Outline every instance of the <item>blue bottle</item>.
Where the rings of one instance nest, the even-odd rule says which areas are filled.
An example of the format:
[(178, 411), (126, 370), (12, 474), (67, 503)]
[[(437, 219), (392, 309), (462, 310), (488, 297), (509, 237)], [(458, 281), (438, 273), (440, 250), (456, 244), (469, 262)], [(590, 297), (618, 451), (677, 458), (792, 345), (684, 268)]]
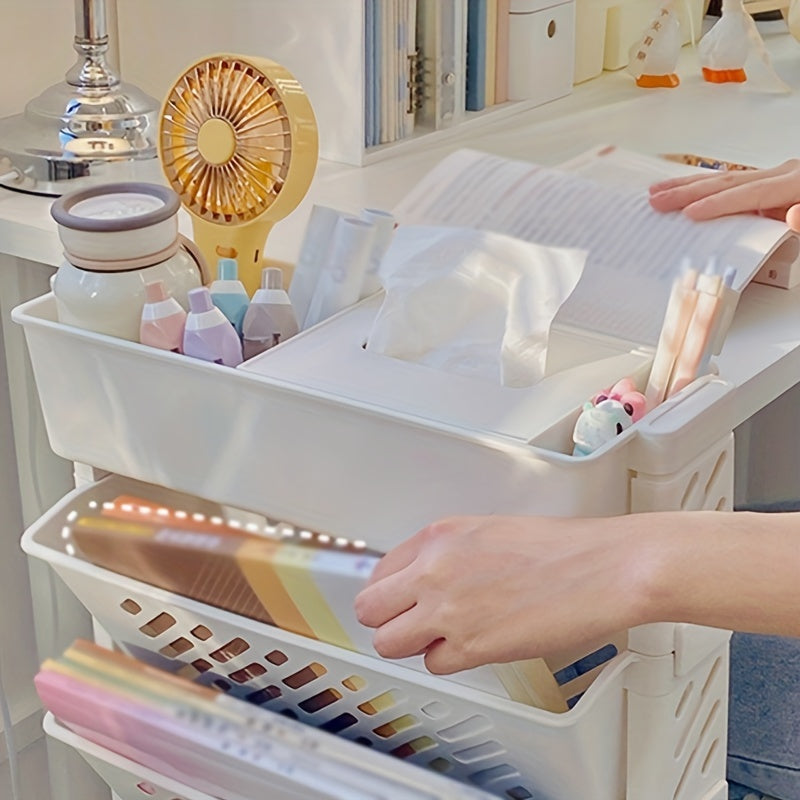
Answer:
[(217, 266), (217, 279), (211, 283), (209, 290), (213, 304), (221, 311), (234, 327), (241, 339), (243, 322), (249, 303), (249, 297), (243, 284), (238, 278), (238, 265), (236, 260), (232, 258), (219, 258)]

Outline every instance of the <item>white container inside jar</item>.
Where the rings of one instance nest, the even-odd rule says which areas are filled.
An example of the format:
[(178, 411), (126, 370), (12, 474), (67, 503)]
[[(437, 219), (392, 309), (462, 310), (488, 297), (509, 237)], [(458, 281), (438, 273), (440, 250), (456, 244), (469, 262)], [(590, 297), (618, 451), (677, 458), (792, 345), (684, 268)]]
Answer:
[(187, 239), (179, 234), (177, 215), (180, 205), (178, 195), (169, 187), (146, 183), (120, 183), (94, 187), (65, 195), (52, 204), (51, 213), (57, 224), (65, 258), (53, 278), (52, 286), (60, 322), (78, 327), (138, 342), (139, 327), (147, 283), (161, 279), (168, 291), (184, 308), (188, 308), (187, 291), (209, 283), (208, 269), (197, 248)]

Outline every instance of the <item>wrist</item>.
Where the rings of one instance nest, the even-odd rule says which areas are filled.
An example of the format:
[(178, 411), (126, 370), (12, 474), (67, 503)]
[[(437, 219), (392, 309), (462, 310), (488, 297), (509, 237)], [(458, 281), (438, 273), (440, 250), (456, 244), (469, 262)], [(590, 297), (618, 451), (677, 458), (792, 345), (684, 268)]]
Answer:
[(643, 540), (641, 545), (643, 568), (639, 588), (643, 622), (684, 622), (713, 625), (713, 611), (720, 601), (710, 604), (717, 577), (714, 566), (726, 542), (731, 540), (731, 526), (735, 515), (731, 512), (701, 511), (691, 513), (676, 511), (672, 512), (654, 512), (646, 515), (640, 526)]

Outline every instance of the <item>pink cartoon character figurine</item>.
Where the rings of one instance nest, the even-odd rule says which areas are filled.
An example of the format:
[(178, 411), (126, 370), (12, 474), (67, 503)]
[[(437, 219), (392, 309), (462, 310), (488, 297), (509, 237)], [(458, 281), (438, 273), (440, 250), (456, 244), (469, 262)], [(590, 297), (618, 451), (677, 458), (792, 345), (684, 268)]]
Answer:
[(642, 417), (645, 413), (646, 403), (644, 395), (636, 389), (633, 380), (624, 377), (608, 390), (599, 393), (590, 401), (586, 402), (573, 430), (573, 456), (588, 455), (621, 433)]

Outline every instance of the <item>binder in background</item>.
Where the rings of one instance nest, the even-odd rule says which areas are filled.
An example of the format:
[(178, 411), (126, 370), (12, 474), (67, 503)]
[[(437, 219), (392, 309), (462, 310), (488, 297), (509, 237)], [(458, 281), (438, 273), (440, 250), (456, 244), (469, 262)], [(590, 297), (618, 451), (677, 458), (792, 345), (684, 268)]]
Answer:
[(434, 129), (445, 128), (461, 120), (465, 107), (466, 83), (466, 46), (467, 0), (418, 0), (416, 37), (421, 101), (417, 115), (418, 122)]
[(495, 92), (497, 53), (498, 0), (486, 0), (487, 8), (486, 28), (485, 103), (487, 107), (496, 104)]
[(497, 0), (497, 23), (496, 46), (495, 89), (495, 103), (500, 104), (508, 101), (509, 97), (508, 92), (509, 64), (508, 52), (509, 48), (510, 16), (510, 0)]
[(478, 111), (486, 108), (486, 70), (487, 48), (487, 22), (488, 0), (468, 0), (467, 39), (466, 100), (466, 111)]

